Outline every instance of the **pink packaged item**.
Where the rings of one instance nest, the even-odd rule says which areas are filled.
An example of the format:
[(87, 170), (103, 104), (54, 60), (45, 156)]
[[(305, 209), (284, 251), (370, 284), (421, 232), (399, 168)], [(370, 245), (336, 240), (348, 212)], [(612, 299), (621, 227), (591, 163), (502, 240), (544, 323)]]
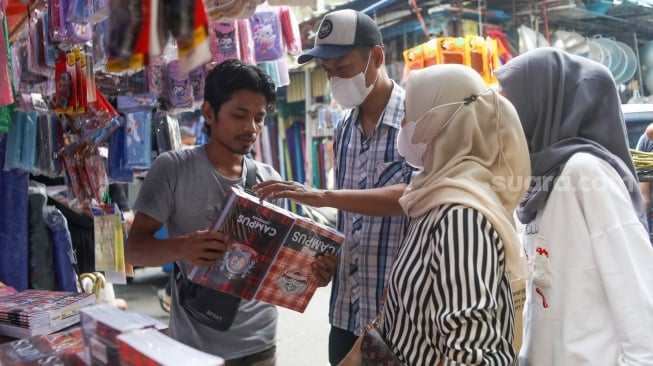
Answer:
[(299, 55), (302, 50), (301, 39), (301, 35), (299, 31), (299, 26), (297, 21), (292, 11), (289, 6), (280, 6), (280, 18), (285, 44), (287, 48), (289, 53), (293, 55)]
[(240, 56), (240, 60), (246, 63), (251, 64), (256, 64), (257, 62), (255, 56), (254, 48), (254, 44), (255, 43), (248, 41), (252, 39), (252, 34), (249, 21), (248, 19), (241, 19), (236, 22), (239, 42)]
[(174, 107), (190, 107), (192, 104), (192, 92), (190, 80), (187, 73), (185, 74), (181, 72), (178, 59), (168, 62), (167, 69), (168, 72), (167, 77), (167, 84), (169, 92), (169, 102)]
[(0, 40), (2, 41), (0, 45), (0, 65), (3, 65), (0, 68), (0, 107), (2, 107), (13, 103), (14, 101), (12, 87), (12, 80), (9, 71), (9, 65), (7, 51), (7, 39), (3, 29), (0, 26)]
[(276, 60), (282, 57), (284, 53), (283, 35), (281, 30), (281, 26), (278, 8), (269, 7), (258, 11), (249, 19), (254, 42), (255, 56), (257, 62), (264, 61), (271, 61)]
[(211, 55), (215, 62), (220, 63), (228, 59), (240, 59), (239, 36), (236, 27), (236, 23), (232, 21), (227, 22), (211, 21), (209, 25)]

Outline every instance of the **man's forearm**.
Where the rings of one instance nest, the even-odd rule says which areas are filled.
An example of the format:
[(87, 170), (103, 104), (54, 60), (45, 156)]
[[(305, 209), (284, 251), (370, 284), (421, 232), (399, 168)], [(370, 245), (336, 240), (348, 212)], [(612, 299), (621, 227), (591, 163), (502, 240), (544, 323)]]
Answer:
[(324, 206), (332, 207), (340, 210), (357, 213), (370, 216), (394, 216), (403, 215), (404, 213), (398, 201), (404, 190), (407, 184), (398, 184), (396, 185), (378, 188), (359, 190), (329, 190), (324, 192)]
[(177, 260), (181, 258), (180, 247), (180, 238), (166, 239), (158, 239), (146, 233), (130, 232), (125, 248), (125, 253), (126, 261), (133, 265), (140, 266), (159, 266)]

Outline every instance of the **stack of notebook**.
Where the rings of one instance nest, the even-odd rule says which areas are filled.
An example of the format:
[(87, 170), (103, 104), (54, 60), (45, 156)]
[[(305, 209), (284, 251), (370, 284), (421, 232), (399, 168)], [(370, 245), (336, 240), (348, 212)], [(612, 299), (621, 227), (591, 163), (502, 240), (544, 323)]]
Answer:
[(15, 338), (25, 338), (37, 335), (44, 335), (53, 333), (79, 322), (80, 318), (79, 312), (81, 308), (97, 303), (95, 295), (86, 293), (79, 293), (43, 290), (25, 290), (20, 292), (0, 294), (0, 333)]

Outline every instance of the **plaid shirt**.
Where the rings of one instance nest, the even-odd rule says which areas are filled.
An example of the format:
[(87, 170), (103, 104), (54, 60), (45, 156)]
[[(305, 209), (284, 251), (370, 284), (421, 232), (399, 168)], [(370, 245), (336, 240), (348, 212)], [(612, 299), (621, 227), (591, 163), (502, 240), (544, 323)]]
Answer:
[[(374, 319), (379, 311), (384, 287), (393, 261), (401, 243), (408, 221), (406, 216), (380, 217), (364, 216), (339, 210), (338, 219), (338, 229), (346, 235), (346, 241), (341, 248), (339, 266), (333, 281), (329, 315), (331, 324), (336, 327), (360, 334), (364, 325)], [(358, 108), (351, 109), (338, 124), (334, 134), (335, 173), (337, 189), (367, 189), (409, 182), (413, 170), (398, 152), (396, 146), (396, 139), (404, 113), (405, 91), (395, 83), (392, 94), (379, 122), (369, 138), (364, 137)], [(356, 263), (357, 269), (352, 276), (352, 263)]]

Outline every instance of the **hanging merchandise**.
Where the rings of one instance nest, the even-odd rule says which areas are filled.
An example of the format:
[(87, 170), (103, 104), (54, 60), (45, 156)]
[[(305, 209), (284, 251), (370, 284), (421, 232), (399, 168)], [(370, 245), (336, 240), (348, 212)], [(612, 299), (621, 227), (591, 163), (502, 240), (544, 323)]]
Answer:
[(274, 61), (271, 61), (267, 62), (258, 62), (258, 66), (266, 72), (277, 86), (279, 86), (281, 82), (279, 70), (278, 62)]
[(204, 0), (203, 4), (206, 10), (206, 12), (210, 20), (215, 21), (224, 21), (224, 15), (225, 11), (229, 11), (235, 4), (237, 0)]
[(83, 51), (77, 46), (68, 52), (61, 53), (55, 64), (56, 95), (55, 100), (55, 109), (57, 113), (64, 113), (74, 115), (78, 115), (90, 110), (88, 105), (97, 101), (92, 55)]
[(241, 19), (236, 21), (237, 26), (237, 30), (239, 42), (240, 56), (240, 60), (246, 63), (252, 64), (256, 64), (255, 51), (254, 46), (254, 42), (251, 42), (253, 36), (252, 35), (251, 28), (249, 23), (249, 19)]
[(106, 25), (108, 33), (108, 56), (107, 71), (112, 72), (116, 72), (143, 67), (146, 65), (146, 57), (149, 53), (149, 8), (140, 0), (111, 0), (110, 5), (111, 13), (109, 21)]
[(83, 163), (86, 175), (88, 180), (83, 183), (89, 185), (92, 192), (92, 195), (96, 202), (102, 202), (104, 196), (108, 193), (109, 183), (105, 165), (104, 158), (100, 156), (96, 148), (89, 148), (85, 151)]
[(299, 32), (299, 26), (295, 16), (289, 6), (280, 6), (279, 9), (280, 19), (284, 40), (289, 54), (294, 55), (298, 55), (302, 52), (301, 35)]
[(150, 35), (149, 40), (149, 58), (151, 59), (161, 55), (164, 49), (167, 39), (165, 20), (165, 7), (162, 0), (150, 0), (150, 27), (149, 31)]
[(91, 202), (92, 198), (92, 192), (90, 185), (86, 184), (88, 178), (83, 164), (82, 153), (78, 152), (79, 146), (77, 143), (72, 143), (66, 147), (62, 153), (65, 167), (67, 181), (71, 188), (75, 199), (78, 203)]
[[(69, 15), (68, 9), (70, 2), (67, 0), (50, 0), (49, 2), (50, 38), (54, 41), (64, 43), (82, 43), (90, 41), (92, 38), (92, 26), (87, 23), (78, 23), (74, 21), (75, 17), (68, 19)], [(84, 6), (93, 7), (93, 3), (84, 2)]]
[(37, 122), (37, 129), (38, 133), (36, 146), (37, 146), (36, 158), (34, 174), (55, 178), (61, 175), (61, 165), (57, 155), (59, 148), (59, 136), (61, 132), (59, 120), (55, 114), (39, 114)]
[(88, 104), (88, 111), (82, 114), (62, 115), (62, 117), (67, 119), (75, 132), (79, 135), (82, 141), (91, 144), (98, 144), (106, 140), (121, 123), (119, 114), (113, 106), (96, 87), (95, 95), (96, 101), (92, 103)]
[(151, 93), (155, 95), (160, 96), (164, 95), (167, 91), (166, 76), (166, 66), (164, 57), (160, 56), (152, 58), (150, 63), (146, 69), (145, 73), (147, 82), (147, 92)]
[(240, 59), (240, 54), (239, 39), (235, 21), (223, 22), (225, 21), (212, 21), (209, 23), (211, 43), (210, 47), (213, 60), (217, 63), (220, 63), (228, 59)]
[(157, 153), (161, 154), (167, 151), (178, 150), (182, 148), (179, 124), (178, 119), (174, 116), (166, 112), (159, 112), (155, 114), (154, 120), (154, 124), (156, 139)]
[(119, 96), (117, 100), (117, 106), (119, 111), (124, 114), (125, 126), (125, 139), (124, 148), (125, 166), (132, 169), (149, 169), (151, 164), (152, 110), (156, 107), (157, 103), (156, 97), (151, 94), (135, 95)]
[(126, 166), (125, 150), (124, 146), (126, 137), (125, 138), (126, 132), (124, 124), (121, 124), (111, 135), (109, 141), (107, 171), (108, 178), (111, 183), (134, 183), (134, 171)]
[[(2, 17), (2, 28), (0, 28), (0, 103), (0, 107), (4, 107), (14, 102), (11, 79), (11, 63), (8, 56), (9, 52), (9, 44), (7, 34), (6, 16), (0, 14)], [(0, 117), (0, 132), (6, 132), (8, 128), (7, 123), (3, 123), (3, 119)], [(9, 122), (5, 120), (4, 122)]]
[(290, 78), (287, 58), (282, 58), (276, 61), (278, 73), (278, 82), (275, 86), (280, 87), (288, 86), (290, 83)]
[(79, 140), (77, 136), (73, 134), (69, 134), (64, 137), (67, 141), (66, 146), (60, 151), (59, 155), (63, 157), (67, 181), (71, 188), (77, 205), (84, 203), (96, 202), (102, 202), (104, 196), (108, 191), (108, 185), (109, 181), (107, 172), (105, 166), (104, 158), (100, 156), (97, 146), (87, 144)]
[[(11, 117), (13, 114), (13, 94), (14, 86), (11, 80), (14, 72), (13, 67), (13, 59), (7, 57), (11, 51), (10, 50), (7, 36), (8, 32), (7, 28), (6, 17), (2, 16), (2, 40), (5, 44), (0, 45), (5, 56), (3, 57), (8, 58), (5, 63), (0, 63), (0, 98), (5, 101), (6, 105), (0, 107), (0, 134), (8, 131), (9, 129)], [(7, 74), (5, 76), (5, 71), (4, 67), (6, 67)], [(5, 81), (3, 81), (5, 77), (9, 78)], [(2, 157), (2, 162), (4, 162), (4, 157)]]
[(180, 61), (176, 60), (172, 60), (167, 65), (167, 77), (168, 97), (168, 101), (171, 107), (176, 108), (182, 108), (191, 107), (193, 102), (193, 91), (188, 73), (183, 71), (180, 64)]
[(222, 12), (222, 17), (226, 20), (230, 20), (237, 19), (238, 16), (244, 12), (246, 4), (248, 3), (248, 0), (235, 0), (233, 4), (230, 8), (226, 9)]
[(122, 222), (122, 214), (116, 203), (111, 204), (108, 198), (101, 204), (91, 206), (91, 211), (93, 215), (94, 229), (95, 269), (98, 271), (103, 271), (108, 282), (126, 284), (126, 268), (124, 256), (124, 236)]
[(107, 21), (106, 19), (94, 25), (93, 32), (93, 39), (92, 41), (93, 47), (92, 51), (93, 65), (94, 70), (104, 70), (108, 61), (108, 56), (107, 52), (108, 40), (106, 32), (107, 26)]
[(204, 101), (204, 94), (206, 73), (204, 64), (190, 71), (188, 76), (190, 81), (192, 95), (193, 97), (193, 101), (200, 103)]
[(27, 171), (34, 171), (37, 130), (37, 120), (38, 114), (34, 111), (28, 110), (23, 106), (15, 108), (11, 125), (7, 134), (6, 151), (4, 165), (5, 169), (19, 169)]
[(252, 16), (255, 12), (258, 6), (265, 2), (263, 1), (265, 0), (245, 0), (244, 2), (244, 6), (241, 12), (234, 16), (235, 17), (227, 18), (230, 19), (235, 20), (242, 19), (246, 19)]
[(58, 117), (54, 113), (54, 111), (41, 94), (30, 94), (29, 101), (37, 113), (37, 131), (36, 148), (35, 165), (33, 171), (34, 174), (41, 175), (53, 178), (61, 175), (61, 163), (58, 157), (58, 152), (63, 143), (63, 138)]
[(260, 7), (250, 19), (250, 24), (254, 43), (255, 57), (257, 62), (264, 61), (272, 61), (281, 58), (284, 54), (283, 34), (282, 34), (278, 8), (268, 7)]
[[(205, 12), (202, 0), (191, 0), (185, 1), (175, 2), (179, 7), (177, 12), (171, 15), (179, 20), (179, 26), (176, 31), (174, 27), (172, 32), (176, 40), (178, 48), (179, 69), (182, 73), (186, 73), (211, 61), (211, 57), (208, 34), (208, 18)], [(164, 4), (173, 3), (173, 2), (164, 2)]]
[(228, 21), (248, 18), (253, 15), (256, 10), (257, 6), (263, 4), (264, 0), (205, 0), (204, 3), (208, 17), (210, 21)]

